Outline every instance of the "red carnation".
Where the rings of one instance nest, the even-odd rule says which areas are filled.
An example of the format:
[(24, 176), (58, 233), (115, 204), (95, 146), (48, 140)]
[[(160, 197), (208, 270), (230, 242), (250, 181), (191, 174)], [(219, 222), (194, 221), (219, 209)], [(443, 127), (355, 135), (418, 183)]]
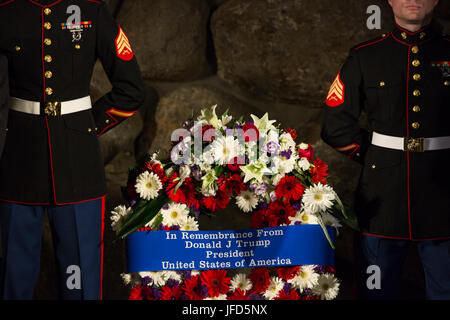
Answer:
[(316, 184), (317, 183), (322, 182), (320, 183), (325, 184), (327, 183), (327, 179), (328, 173), (327, 174), (328, 169), (328, 165), (320, 159), (318, 157), (313, 163), (313, 167), (312, 165), (311, 170), (312, 182)]
[(131, 291), (130, 293), (129, 300), (147, 300), (147, 298), (149, 294), (149, 287), (145, 286), (135, 286)]
[(277, 226), (281, 224), (285, 224), (289, 225), (290, 223), (289, 217), (292, 217), (296, 215), (296, 210), (287, 202), (282, 202), (278, 200), (277, 201), (271, 202), (267, 211), (267, 215), (270, 217), (275, 217), (271, 219), (277, 219), (277, 224), (275, 225), (270, 225), (273, 226)]
[(298, 149), (299, 157), (300, 159), (304, 157), (310, 162), (314, 159), (313, 158), (314, 151), (311, 145), (309, 143), (307, 149), (301, 149), (299, 146)]
[(161, 165), (160, 163), (155, 162), (153, 163), (145, 162), (145, 167), (143, 171), (148, 170), (148, 171), (156, 174), (159, 178), (163, 184), (166, 183), (168, 179), (164, 172), (164, 170)]
[(290, 290), (289, 293), (287, 293), (283, 290), (281, 290), (278, 296), (278, 297), (275, 298), (275, 300), (300, 300), (300, 297), (296, 290)]
[(294, 266), (292, 267), (280, 267), (276, 268), (276, 271), (279, 277), (284, 280), (289, 280), (293, 278), (298, 274), (299, 270), (299, 266)]
[(218, 182), (218, 186), (219, 190), (229, 193), (233, 192), (238, 195), (243, 191), (247, 189), (247, 188), (243, 181), (242, 177), (238, 174), (223, 174), (219, 177)]
[(189, 279), (186, 279), (182, 288), (184, 292), (190, 300), (203, 300), (204, 296), (202, 289), (202, 285), (201, 281), (200, 276), (196, 275), (198, 276), (193, 276)]
[(206, 208), (213, 212), (217, 210), (218, 209), (225, 209), (230, 200), (228, 193), (218, 189), (215, 196), (204, 197), (201, 201), (202, 205)]
[(202, 272), (201, 277), (202, 283), (206, 285), (210, 297), (216, 297), (221, 294), (225, 294), (228, 292), (231, 278), (226, 276), (228, 271), (221, 269), (217, 270), (207, 270)]
[(170, 286), (165, 286), (161, 288), (161, 300), (180, 300), (181, 296), (182, 296), (183, 292), (182, 288), (178, 286), (168, 287)]
[(280, 225), (281, 217), (279, 214), (278, 210), (266, 210), (262, 209), (253, 213), (251, 219), (251, 227), (254, 228), (258, 228), (273, 227), (278, 226)]
[(246, 142), (259, 140), (259, 132), (257, 128), (254, 124), (249, 123), (245, 123), (242, 128), (244, 132), (243, 135)]
[(265, 216), (265, 211), (266, 210), (262, 209), (254, 212), (253, 213), (251, 217), (251, 228), (259, 228), (266, 227), (269, 225), (265, 225), (266, 221)]
[(290, 134), (293, 140), (296, 140), (297, 138), (297, 134), (295, 129), (291, 129), (290, 127), (284, 131), (286, 131), (286, 132)]
[(300, 180), (293, 176), (286, 176), (281, 178), (279, 182), (276, 187), (275, 191), (277, 199), (281, 199), (283, 198), (287, 201), (293, 200), (297, 200), (301, 199), (304, 191), (304, 187), (302, 185)]
[(174, 202), (187, 204), (189, 206), (193, 206), (197, 209), (200, 207), (199, 196), (195, 190), (195, 186), (192, 181), (192, 178), (186, 178), (179, 188), (175, 192), (175, 188), (180, 181), (178, 178), (178, 174), (174, 173), (170, 178), (168, 184), (166, 188), (166, 192), (169, 198)]
[(266, 268), (253, 268), (249, 276), (249, 278), (252, 282), (253, 285), (252, 292), (259, 293), (265, 292), (267, 289), (270, 283), (270, 279), (269, 270)]
[(234, 157), (233, 159), (229, 161), (228, 166), (228, 168), (232, 171), (239, 171), (241, 166), (245, 164), (244, 161), (244, 159), (240, 157)]
[(227, 299), (228, 300), (249, 300), (249, 298), (241, 289), (237, 288)]
[(205, 125), (201, 127), (202, 133), (202, 138), (203, 142), (208, 142), (208, 143), (213, 141), (215, 137), (215, 128), (211, 125)]
[(325, 266), (324, 269), (326, 273), (329, 273), (336, 274), (336, 269), (334, 267), (330, 266)]

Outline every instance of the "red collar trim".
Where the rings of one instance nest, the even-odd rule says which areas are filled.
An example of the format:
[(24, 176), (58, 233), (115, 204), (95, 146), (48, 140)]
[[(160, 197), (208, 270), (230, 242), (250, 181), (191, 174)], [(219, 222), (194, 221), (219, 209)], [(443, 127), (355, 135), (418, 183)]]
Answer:
[(58, 0), (50, 4), (46, 5), (35, 2), (37, 1), (29, 0), (29, 2), (30, 2), (41, 7), (46, 8), (44, 7), (49, 7), (53, 6), (62, 1), (63, 0)]
[(427, 29), (428, 29), (429, 25), (427, 25), (418, 30), (419, 31), (412, 32), (408, 30), (403, 28), (396, 23), (395, 24), (396, 28), (398, 28), (400, 30), (405, 32), (410, 35), (414, 35), (419, 33)]

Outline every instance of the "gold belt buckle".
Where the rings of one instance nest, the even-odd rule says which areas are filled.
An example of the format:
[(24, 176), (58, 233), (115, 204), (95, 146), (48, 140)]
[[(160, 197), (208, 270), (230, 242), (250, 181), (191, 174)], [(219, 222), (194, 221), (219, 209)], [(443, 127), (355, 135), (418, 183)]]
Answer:
[(418, 138), (406, 137), (404, 139), (404, 151), (411, 152), (424, 152), (424, 138), (422, 137)]
[(61, 102), (48, 102), (44, 110), (46, 115), (51, 116), (60, 116), (61, 114)]

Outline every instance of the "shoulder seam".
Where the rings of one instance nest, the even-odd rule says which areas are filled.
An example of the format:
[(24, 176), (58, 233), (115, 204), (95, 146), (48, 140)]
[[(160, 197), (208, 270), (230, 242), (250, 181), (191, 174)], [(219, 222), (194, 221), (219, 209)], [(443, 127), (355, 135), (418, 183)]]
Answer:
[(15, 1), (16, 0), (10, 0), (4, 3), (0, 3), (0, 6), (2, 6), (6, 5)]
[(101, 5), (106, 3), (104, 1), (96, 0), (87, 0), (85, 1), (95, 3)]
[(389, 33), (384, 37), (383, 37), (380, 39), (374, 40), (368, 43), (362, 44), (363, 45), (358, 45), (353, 48), (355, 50), (359, 50), (361, 48), (368, 46), (373, 45), (380, 42), (385, 40), (388, 39), (391, 35), (391, 33)]

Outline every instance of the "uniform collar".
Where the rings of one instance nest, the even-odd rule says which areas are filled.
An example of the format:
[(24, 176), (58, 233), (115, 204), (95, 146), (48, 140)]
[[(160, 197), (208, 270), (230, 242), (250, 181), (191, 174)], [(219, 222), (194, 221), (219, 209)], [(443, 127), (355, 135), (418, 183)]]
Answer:
[(41, 7), (49, 7), (54, 5), (62, 1), (63, 0), (27, 0), (30, 2)]
[(433, 23), (430, 23), (419, 30), (414, 32), (409, 31), (396, 24), (394, 29), (392, 33), (393, 37), (398, 41), (406, 45), (412, 45), (421, 43), (429, 40), (436, 35), (437, 31)]

